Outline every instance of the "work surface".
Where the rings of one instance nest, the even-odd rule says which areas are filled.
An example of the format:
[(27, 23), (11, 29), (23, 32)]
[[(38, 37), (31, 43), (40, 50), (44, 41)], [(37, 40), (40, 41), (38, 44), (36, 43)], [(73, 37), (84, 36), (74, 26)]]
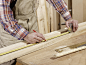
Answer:
[[(60, 40), (64, 38), (67, 38), (68, 39), (63, 40), (59, 42), (57, 42), (57, 43), (52, 45), (39, 50), (35, 52), (29, 54), (21, 57), (16, 60), (23, 65), (86, 65), (86, 50), (79, 51), (75, 53), (69, 54), (65, 56), (58, 58), (54, 58), (54, 55), (58, 52), (55, 52), (55, 49), (61, 46), (64, 46), (69, 45), (67, 46), (80, 43), (85, 42), (86, 42), (86, 32), (85, 32), (81, 34), (80, 35), (79, 33), (81, 32), (78, 33), (79, 35), (78, 35), (70, 37), (69, 36), (67, 35), (62, 36), (62, 37), (63, 38), (59, 37), (58, 40)], [(57, 41), (55, 38), (52, 43), (51, 41), (51, 44), (56, 42)], [(82, 32), (84, 31), (80, 31)], [(70, 38), (68, 38), (66, 37), (68, 37)]]
[[(86, 50), (80, 51), (79, 52), (68, 55), (60, 58), (57, 58), (57, 59), (51, 59), (51, 58), (53, 54), (51, 53), (50, 54), (46, 54), (46, 53), (49, 53), (49, 51), (48, 52), (45, 52), (43, 51), (43, 53), (38, 53), (37, 51), (36, 53), (33, 53), (32, 55), (27, 55), (21, 58), (18, 58), (18, 62), (20, 62), (22, 65), (86, 65)], [(36, 54), (35, 56), (34, 54)], [(32, 56), (33, 54), (34, 56)], [(48, 56), (48, 55), (50, 55)], [(42, 50), (41, 50), (42, 51)], [(45, 55), (44, 54), (45, 54)], [(32, 56), (32, 57), (31, 56)], [(21, 60), (22, 59), (22, 60)]]
[(55, 49), (59, 46), (67, 45), (74, 44), (78, 43), (85, 42), (86, 40), (83, 39), (86, 39), (86, 33), (83, 34), (82, 34), (73, 38), (69, 39), (65, 41), (65, 40), (58, 44), (55, 44), (46, 48), (40, 50), (27, 55), (19, 58), (17, 60), (18, 62), (24, 65), (86, 65), (86, 50), (84, 50), (74, 53), (58, 58), (55, 58), (53, 57), (55, 53), (56, 55)]
[[(84, 55), (85, 51), (85, 50), (77, 52), (78, 53), (69, 54), (69, 55), (58, 58), (54, 58), (54, 55), (58, 53), (54, 51), (56, 50), (55, 49), (59, 47), (72, 45), (74, 44), (78, 44), (84, 42), (86, 42), (86, 22), (79, 24), (79, 28), (78, 28), (77, 32), (73, 33), (71, 33), (64, 35), (60, 37), (55, 38), (45, 42), (42, 42), (38, 44), (34, 45), (30, 47), (25, 48), (21, 50), (17, 51), (4, 55), (0, 56), (0, 64), (11, 60), (17, 58), (19, 59), (17, 61), (23, 64), (24, 65), (61, 65), (65, 63), (65, 65), (69, 64), (69, 63), (73, 65), (75, 64), (73, 63), (77, 63), (79, 62), (76, 62), (76, 59), (81, 60), (82, 59), (86, 57)], [(1, 54), (12, 50), (26, 46), (27, 46), (27, 44), (23, 42), (19, 42), (21, 43), (17, 43), (6, 47), (5, 48), (1, 48), (0, 51)], [(53, 37), (62, 33), (59, 32), (57, 31), (54, 32), (50, 33), (44, 35), (46, 39)], [(77, 58), (75, 57), (79, 57)], [(85, 61), (84, 59), (83, 61)], [(74, 65), (78, 65), (76, 64)], [(82, 65), (84, 65), (83, 63)], [(29, 55), (26, 55), (27, 54)], [(79, 59), (78, 58), (81, 58)], [(78, 64), (79, 65), (80, 63)]]

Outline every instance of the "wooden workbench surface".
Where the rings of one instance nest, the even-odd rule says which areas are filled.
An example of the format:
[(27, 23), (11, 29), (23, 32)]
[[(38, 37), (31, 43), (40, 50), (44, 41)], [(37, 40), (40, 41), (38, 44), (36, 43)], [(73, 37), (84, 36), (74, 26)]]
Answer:
[(86, 33), (82, 33), (84, 34), (81, 34), (78, 36), (73, 37), (63, 41), (59, 43), (57, 43), (53, 45), (40, 50), (29, 54), (24, 56), (17, 59), (17, 61), (23, 65), (86, 65), (86, 61), (85, 63), (86, 59), (86, 50), (84, 50), (74, 53), (68, 55), (58, 58), (54, 58), (54, 54), (56, 54), (55, 49), (60, 46), (71, 45), (79, 43), (86, 42)]
[[(84, 55), (85, 51), (81, 51), (82, 53), (77, 52), (78, 54), (74, 53), (74, 55), (71, 55), (71, 54), (67, 56), (61, 57), (63, 58), (58, 58), (54, 59), (53, 56), (58, 53), (55, 52), (55, 50), (56, 48), (62, 46), (66, 46), (80, 43), (85, 42), (86, 42), (86, 22), (82, 23), (80, 23), (79, 26), (78, 30), (76, 32), (67, 34), (53, 39), (49, 40), (45, 42), (42, 42), (38, 44), (34, 45), (30, 47), (25, 48), (21, 50), (16, 51), (5, 55), (0, 56), (0, 64), (4, 63), (5, 62), (9, 61), (13, 59), (18, 58), (18, 62), (22, 63), (24, 65), (35, 65), (33, 64), (38, 65), (59, 65), (57, 64), (61, 65), (63, 65), (59, 63), (61, 62), (70, 63), (72, 62), (72, 60), (75, 60), (77, 56), (81, 58), (79, 60), (83, 57), (79, 56), (80, 54), (83, 55)], [(20, 49), (22, 47), (27, 46), (27, 43), (23, 42), (19, 42), (19, 43), (14, 44), (0, 49), (0, 54), (2, 54), (16, 49)], [(61, 32), (55, 31), (56, 32), (52, 32), (44, 35), (46, 39), (59, 35)], [(68, 59), (70, 59), (70, 62), (69, 61)], [(28, 45), (30, 45), (29, 43)], [(72, 65), (74, 65), (73, 63)], [(26, 55), (27, 54), (29, 55)], [(64, 59), (66, 60), (63, 60)], [(62, 61), (59, 61), (60, 60)], [(76, 61), (75, 62), (76, 64)]]

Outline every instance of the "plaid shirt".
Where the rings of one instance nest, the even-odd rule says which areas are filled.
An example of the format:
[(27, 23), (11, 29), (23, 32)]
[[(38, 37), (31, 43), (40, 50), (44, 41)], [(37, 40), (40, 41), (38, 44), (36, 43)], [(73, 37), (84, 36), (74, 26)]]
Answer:
[[(23, 40), (28, 33), (29, 35), (29, 32), (25, 29), (19, 25), (18, 26), (18, 21), (14, 19), (12, 10), (10, 8), (10, 1), (12, 0), (0, 0), (0, 22), (3, 26), (5, 31), (9, 32), (10, 34), (20, 40)], [(65, 20), (67, 20), (71, 18), (70, 14), (67, 9), (67, 7), (64, 1), (62, 0), (45, 0), (48, 1), (52, 6), (53, 4), (53, 6), (57, 11), (58, 12), (62, 15)]]
[(50, 3), (55, 9), (60, 15), (61, 13), (61, 15), (65, 20), (66, 21), (70, 19), (71, 17), (71, 16), (68, 10), (66, 3), (65, 4), (64, 0), (45, 0), (49, 2), (47, 3)]

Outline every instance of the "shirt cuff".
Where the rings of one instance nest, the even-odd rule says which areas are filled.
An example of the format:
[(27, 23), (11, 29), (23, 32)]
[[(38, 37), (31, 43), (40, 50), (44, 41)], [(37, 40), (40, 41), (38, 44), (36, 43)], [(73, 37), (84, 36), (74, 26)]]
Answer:
[(69, 11), (68, 11), (63, 14), (62, 15), (62, 16), (65, 20), (66, 21), (72, 18)]
[(17, 33), (15, 37), (19, 40), (24, 40), (24, 39), (29, 33), (26, 29), (22, 28), (21, 28), (19, 32)]

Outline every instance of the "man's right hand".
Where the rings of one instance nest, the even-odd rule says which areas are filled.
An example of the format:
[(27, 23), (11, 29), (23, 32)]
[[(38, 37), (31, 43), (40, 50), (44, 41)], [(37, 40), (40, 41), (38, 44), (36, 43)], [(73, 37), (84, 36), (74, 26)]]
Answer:
[(45, 40), (45, 36), (44, 38), (43, 34), (34, 32), (35, 33), (30, 33), (23, 39), (25, 40), (29, 43), (33, 43), (40, 42), (43, 40)]

